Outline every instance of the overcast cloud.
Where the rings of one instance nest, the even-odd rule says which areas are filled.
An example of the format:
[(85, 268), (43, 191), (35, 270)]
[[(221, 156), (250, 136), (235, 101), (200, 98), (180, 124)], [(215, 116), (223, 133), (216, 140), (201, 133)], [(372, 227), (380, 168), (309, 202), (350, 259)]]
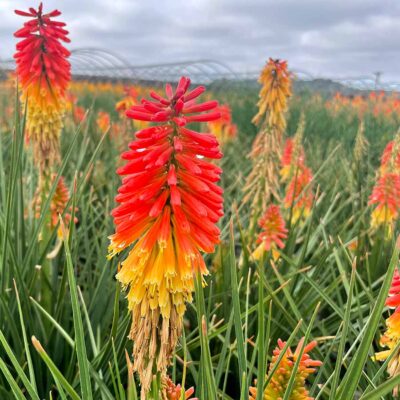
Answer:
[[(343, 77), (369, 75), (376, 71), (382, 71), (384, 80), (400, 81), (400, 2), (395, 0), (176, 0), (47, 0), (45, 4), (45, 10), (56, 8), (63, 12), (62, 20), (67, 22), (72, 42), (69, 48), (93, 47), (107, 49), (117, 53), (134, 65), (205, 59), (214, 59), (225, 63), (238, 72), (259, 70), (269, 56), (287, 59), (292, 68), (306, 71), (316, 76)], [(15, 8), (24, 9), (37, 3), (25, 0), (0, 0), (0, 59), (12, 58), (15, 42), (12, 33), (20, 27), (24, 19), (13, 14)]]

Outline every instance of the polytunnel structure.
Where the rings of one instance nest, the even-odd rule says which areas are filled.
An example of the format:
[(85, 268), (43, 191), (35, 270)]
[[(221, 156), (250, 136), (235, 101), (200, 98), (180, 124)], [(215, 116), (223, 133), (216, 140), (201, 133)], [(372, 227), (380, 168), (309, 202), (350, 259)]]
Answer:
[[(96, 80), (107, 80), (156, 83), (175, 82), (183, 75), (189, 76), (194, 83), (223, 85), (232, 82), (255, 81), (258, 77), (259, 71), (238, 72), (221, 62), (213, 60), (197, 60), (158, 64), (133, 65), (127, 60), (112, 51), (96, 48), (79, 48), (71, 51), (70, 61), (72, 66), (72, 73), (75, 79)], [(400, 82), (383, 82), (374, 74), (356, 77), (348, 77), (338, 78), (315, 76), (303, 70), (293, 69), (292, 71), (296, 79), (303, 81), (312, 81), (316, 79), (328, 79), (350, 88), (361, 90), (377, 90), (400, 91)], [(14, 60), (0, 60), (0, 79), (4, 79), (9, 71), (14, 71)]]
[(99, 49), (88, 48), (86, 49), (76, 49), (71, 52), (72, 74), (78, 77), (103, 78), (120, 79), (136, 81), (155, 81), (159, 82), (172, 81), (177, 81), (183, 75), (190, 76), (194, 82), (209, 84), (221, 79), (237, 79), (236, 73), (223, 63), (211, 60), (201, 60), (159, 64), (137, 65), (132, 65), (121, 57), (111, 52)]

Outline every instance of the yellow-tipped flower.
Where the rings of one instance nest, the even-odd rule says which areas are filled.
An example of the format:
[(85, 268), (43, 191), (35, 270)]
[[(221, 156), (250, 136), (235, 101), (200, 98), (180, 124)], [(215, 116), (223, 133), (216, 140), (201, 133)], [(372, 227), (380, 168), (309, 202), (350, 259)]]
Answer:
[[(264, 391), (263, 400), (279, 400), (283, 399), (286, 390), (295, 364), (299, 357), (304, 341), (302, 337), (294, 353), (289, 347), (286, 351), (273, 375)], [(288, 400), (312, 400), (306, 387), (306, 381), (310, 375), (316, 371), (316, 367), (323, 365), (321, 361), (311, 359), (308, 353), (318, 344), (314, 341), (305, 346), (296, 374), (292, 392)], [(279, 339), (278, 345), (274, 350), (272, 360), (269, 367), (269, 375), (276, 365), (278, 359), (286, 343)], [(256, 400), (257, 396), (257, 387), (250, 387), (250, 395), (249, 400)]]
[[(70, 199), (70, 194), (65, 182), (64, 177), (61, 176), (58, 181), (50, 204), (50, 216), (48, 224), (48, 228), (51, 230), (55, 229), (58, 225), (59, 221), (59, 216), (63, 214)], [(49, 179), (41, 179), (35, 195), (34, 202), (35, 218), (40, 219), (43, 200), (47, 198), (51, 187), (56, 179), (56, 175), (52, 174)], [(65, 221), (68, 225), (72, 217), (70, 213), (65, 213), (64, 218)], [(61, 229), (57, 232), (60, 239), (61, 237)], [(78, 221), (75, 217), (74, 222)]]
[(117, 172), (124, 177), (116, 200), (119, 204), (112, 213), (117, 231), (110, 238), (110, 258), (127, 248), (131, 249), (122, 262), (117, 278), (128, 291), (128, 306), (132, 314), (132, 324), (130, 337), (133, 341), (134, 370), (138, 372), (141, 383), (143, 400), (147, 397), (154, 374), (158, 373), (164, 378), (182, 329), (182, 320), (187, 302), (191, 302), (196, 278), (208, 274), (201, 252), (213, 253), (219, 240), (220, 231), (216, 224), (223, 214), (223, 190), (217, 186), (222, 170), (209, 161), (222, 158), (217, 139), (211, 134), (197, 132), (189, 128), (191, 122), (207, 122), (220, 117), (220, 113), (211, 111), (217, 107), (217, 101), (194, 102), (206, 89), (201, 86), (189, 91), (190, 79), (182, 76), (174, 92), (170, 84), (166, 84), (166, 98), (150, 91), (151, 100), (143, 99), (141, 106), (133, 106), (126, 113), (129, 118), (156, 123), (150, 127), (136, 132), (136, 140), (129, 145), (130, 150), (122, 154), (127, 163)]
[(380, 173), (384, 174), (386, 172), (400, 174), (400, 133), (398, 133), (394, 140), (390, 141), (386, 146), (384, 150), (381, 159)]
[(305, 119), (304, 114), (301, 114), (299, 124), (294, 138), (287, 139), (284, 148), (281, 160), (281, 168), (280, 173), (281, 177), (284, 182), (289, 180), (296, 172), (299, 167), (304, 165), (305, 159), (305, 155), (303, 147), (302, 142), (305, 126)]
[(227, 105), (220, 105), (217, 110), (221, 114), (221, 118), (217, 120), (208, 122), (207, 124), (210, 131), (218, 139), (220, 143), (224, 143), (228, 142), (232, 140), (236, 137), (237, 133), (237, 126), (232, 121), (232, 113), (231, 108)]
[(304, 166), (299, 166), (299, 167), (295, 174), (290, 181), (286, 189), (286, 192), (283, 205), (287, 210), (291, 209), (292, 215), (291, 222), (296, 223), (301, 218), (306, 218), (310, 215), (312, 207), (314, 196), (312, 188), (313, 175), (310, 169)]
[(266, 121), (269, 127), (278, 129), (279, 131), (283, 132), (286, 126), (285, 114), (288, 107), (288, 99), (291, 95), (291, 80), (286, 61), (276, 60), (270, 59), (262, 71), (260, 76), (259, 81), (262, 86), (259, 97), (260, 97), (258, 104), (259, 110), (255, 117), (253, 119), (253, 123), (258, 124)]
[(65, 106), (66, 90), (70, 80), (70, 65), (66, 58), (71, 54), (60, 42), (70, 42), (67, 36), (69, 32), (64, 29), (65, 24), (52, 19), (62, 14), (57, 9), (44, 15), (42, 3), (37, 10), (30, 8), (28, 12), (22, 11), (15, 11), (18, 15), (30, 18), (24, 25), (24, 27), (16, 32), (15, 36), (22, 39), (17, 45), (17, 51), (14, 57), (17, 65), (16, 71), (19, 83), (22, 89), (22, 100), (28, 102), (27, 119), (27, 132), (28, 140), (33, 141), (35, 160), (41, 170), (52, 166), (60, 160), (59, 138), (63, 122), (62, 122)]
[(99, 111), (96, 121), (97, 126), (101, 133), (106, 133), (109, 129), (111, 125), (111, 123), (110, 114), (106, 112), (102, 111)]
[(259, 245), (253, 253), (253, 257), (257, 260), (261, 258), (264, 253), (271, 251), (273, 259), (277, 260), (280, 256), (278, 248), (282, 250), (285, 246), (283, 240), (287, 238), (287, 231), (284, 220), (281, 215), (279, 206), (273, 204), (269, 206), (264, 215), (259, 221), (259, 225), (262, 229), (262, 231), (259, 235), (257, 241)]
[[(380, 341), (381, 346), (387, 347), (389, 349), (375, 354), (375, 360), (382, 361), (386, 360), (391, 354), (399, 343), (400, 341), (400, 276), (397, 269), (394, 274), (391, 287), (389, 291), (389, 295), (386, 301), (386, 307), (395, 308), (394, 312), (386, 321), (386, 330)], [(400, 371), (400, 352), (399, 349), (389, 362), (387, 370), (391, 377), (399, 375)], [(399, 391), (397, 386), (393, 391), (394, 396), (397, 396)]]
[(369, 205), (374, 205), (375, 207), (371, 214), (371, 226), (374, 230), (384, 225), (388, 237), (391, 237), (393, 230), (393, 226), (399, 216), (400, 204), (400, 135), (397, 135), (395, 139), (387, 144), (381, 158), (381, 165), (377, 175), (377, 179), (369, 200)]
[(393, 231), (393, 226), (399, 215), (400, 203), (400, 176), (393, 173), (386, 173), (380, 177), (373, 189), (369, 202), (370, 205), (375, 205), (375, 209), (371, 212), (371, 226), (374, 230), (381, 226), (385, 226), (387, 230), (387, 233), (390, 237)]

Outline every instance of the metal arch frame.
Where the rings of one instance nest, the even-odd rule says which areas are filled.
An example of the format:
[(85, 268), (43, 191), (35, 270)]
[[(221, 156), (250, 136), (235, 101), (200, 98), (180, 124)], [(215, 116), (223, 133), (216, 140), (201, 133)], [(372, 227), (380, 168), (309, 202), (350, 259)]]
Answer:
[(71, 51), (71, 61), (73, 74), (92, 76), (104, 76), (111, 75), (112, 78), (132, 78), (131, 73), (127, 76), (123, 72), (123, 70), (129, 70), (130, 66), (125, 60), (113, 53), (104, 51), (104, 50), (92, 48), (84, 48), (82, 49), (76, 49)]
[(112, 51), (104, 50), (100, 48), (96, 48), (92, 47), (94, 48), (79, 48), (71, 50), (71, 57), (82, 54), (93, 56), (101, 57), (104, 61), (108, 61), (111, 65), (116, 65), (129, 66), (130, 64), (124, 58), (113, 52)]
[[(130, 80), (136, 82), (145, 81), (149, 82), (154, 81), (160, 82), (177, 81), (181, 75), (189, 75), (195, 83), (209, 84), (221, 81), (257, 80), (260, 71), (253, 71), (245, 73), (238, 73), (233, 70), (223, 63), (213, 60), (207, 59), (159, 64), (132, 65), (116, 53), (98, 48), (79, 48), (71, 51), (72, 74), (84, 78), (117, 79)], [(336, 78), (332, 78), (321, 76), (315, 76), (303, 70), (292, 70), (297, 79), (304, 81), (309, 81), (317, 79), (328, 79), (354, 89), (371, 90), (400, 91), (400, 82), (378, 82), (373, 74), (364, 76)], [(0, 60), (0, 72), (13, 70), (15, 66), (14, 60)]]
[[(225, 64), (212, 60), (201, 60), (159, 64), (157, 65), (141, 65), (135, 66), (131, 65), (125, 60), (114, 53), (105, 51), (101, 49), (90, 48), (86, 49), (76, 49), (71, 52), (71, 62), (73, 66), (73, 73), (83, 76), (108, 76), (111, 78), (118, 78), (149, 81), (163, 81), (170, 80), (177, 81), (182, 74), (186, 74), (192, 77), (193, 81), (200, 81), (203, 83), (211, 83), (219, 79), (238, 79), (238, 75)], [(95, 64), (92, 68), (91, 64)]]

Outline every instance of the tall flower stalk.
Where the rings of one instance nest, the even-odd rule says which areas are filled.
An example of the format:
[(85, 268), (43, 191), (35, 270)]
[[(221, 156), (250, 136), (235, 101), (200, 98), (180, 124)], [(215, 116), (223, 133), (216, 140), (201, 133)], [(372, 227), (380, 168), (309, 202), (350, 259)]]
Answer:
[[(21, 91), (21, 99), (27, 108), (26, 123), (26, 138), (28, 143), (32, 145), (34, 162), (38, 170), (38, 185), (33, 203), (36, 216), (41, 216), (41, 207), (46, 201), (51, 191), (52, 185), (56, 185), (56, 189), (51, 201), (50, 209), (45, 216), (45, 222), (39, 236), (40, 245), (42, 252), (46, 250), (53, 231), (58, 224), (59, 214), (62, 214), (69, 199), (69, 193), (62, 178), (55, 183), (56, 172), (61, 160), (60, 145), (60, 137), (67, 98), (67, 89), (71, 79), (70, 64), (67, 59), (71, 53), (61, 43), (69, 43), (68, 31), (64, 29), (66, 24), (53, 19), (61, 15), (61, 11), (55, 10), (48, 13), (44, 13), (42, 2), (37, 9), (31, 8), (27, 11), (15, 10), (16, 14), (30, 19), (14, 35), (21, 40), (17, 43), (14, 57), (16, 61), (16, 74)], [(54, 257), (61, 245), (61, 241), (59, 237), (54, 250), (50, 252), (43, 264), (43, 272), (51, 283), (56, 276), (51, 265), (50, 259)], [(51, 290), (48, 286), (43, 292), (44, 302), (47, 308), (52, 307), (51, 298)]]
[(62, 14), (57, 10), (44, 14), (42, 2), (37, 10), (30, 8), (28, 12), (16, 10), (16, 14), (30, 19), (24, 23), (24, 27), (16, 32), (15, 36), (20, 39), (16, 47), (17, 51), (14, 56), (16, 63), (16, 72), (22, 93), (22, 101), (27, 103), (27, 138), (33, 145), (35, 162), (39, 168), (42, 174), (53, 168), (60, 160), (60, 134), (62, 128), (66, 97), (66, 91), (70, 81), (70, 65), (67, 59), (71, 53), (61, 44), (64, 42), (69, 43), (68, 32), (64, 28), (66, 24), (52, 19)]
[(254, 218), (251, 220), (257, 220), (259, 214), (265, 210), (269, 203), (273, 200), (280, 200), (279, 189), (279, 161), (281, 157), (283, 136), (286, 126), (286, 114), (288, 106), (288, 100), (291, 95), (291, 78), (285, 61), (270, 59), (263, 70), (262, 70), (259, 81), (262, 85), (258, 101), (259, 110), (253, 120), (260, 128), (253, 145), (253, 148), (249, 156), (253, 163), (253, 168), (246, 181), (244, 189), (245, 193), (244, 202), (251, 201)]
[(142, 388), (142, 399), (147, 395), (154, 375), (159, 374), (163, 380), (182, 329), (182, 319), (187, 302), (191, 302), (196, 274), (203, 276), (208, 273), (201, 252), (212, 253), (219, 240), (220, 232), (216, 224), (223, 213), (222, 189), (216, 185), (223, 170), (206, 160), (222, 158), (217, 140), (212, 134), (195, 132), (186, 126), (193, 122), (206, 122), (218, 119), (221, 114), (211, 111), (217, 107), (217, 101), (212, 101), (196, 104), (195, 100), (206, 90), (201, 86), (189, 91), (190, 80), (182, 76), (175, 90), (167, 83), (165, 98), (154, 92), (150, 92), (151, 100), (142, 99), (142, 104), (131, 107), (125, 114), (131, 119), (155, 123), (155, 125), (136, 132), (136, 140), (130, 143), (130, 150), (121, 156), (128, 163), (117, 170), (118, 174), (124, 177), (116, 200), (119, 204), (112, 213), (117, 231), (110, 237), (110, 258), (128, 247), (130, 252), (121, 263), (117, 278), (128, 291), (128, 306), (132, 316), (130, 337), (133, 341), (134, 369), (138, 372)]

